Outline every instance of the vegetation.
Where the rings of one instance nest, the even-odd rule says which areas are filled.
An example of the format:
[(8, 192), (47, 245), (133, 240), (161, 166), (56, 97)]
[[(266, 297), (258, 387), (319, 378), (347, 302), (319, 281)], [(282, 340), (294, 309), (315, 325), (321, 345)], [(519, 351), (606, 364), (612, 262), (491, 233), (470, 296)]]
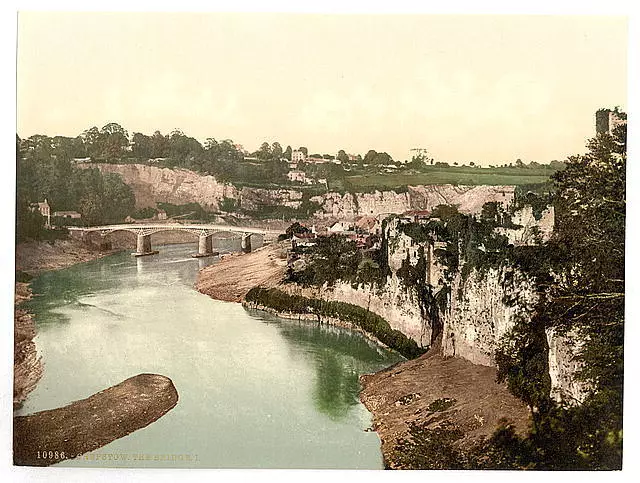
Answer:
[(386, 320), (362, 307), (355, 305), (341, 302), (312, 299), (296, 295), (289, 295), (277, 289), (267, 289), (256, 287), (248, 292), (246, 296), (247, 302), (271, 308), (279, 312), (285, 312), (303, 314), (312, 314), (321, 317), (333, 317), (353, 324), (375, 337), (387, 346), (397, 351), (406, 358), (414, 358), (426, 352), (417, 346), (416, 342), (409, 338), (399, 331), (392, 329)]
[(441, 165), (425, 166), (419, 172), (408, 170), (392, 173), (366, 173), (345, 176), (343, 182), (350, 190), (361, 191), (375, 188), (380, 189), (396, 189), (412, 185), (434, 185), (443, 184), (466, 185), (528, 185), (548, 182), (549, 178), (559, 168), (541, 164), (539, 168), (513, 167), (489, 168)]
[[(406, 165), (393, 160), (388, 153), (370, 150), (364, 155), (350, 156), (343, 150), (339, 150), (337, 157), (331, 154), (312, 154), (310, 157), (328, 161), (323, 163), (300, 162), (296, 169), (304, 171), (308, 179), (315, 180), (312, 185), (302, 185), (287, 178), (292, 154), (291, 145), (283, 149), (279, 142), (263, 142), (257, 151), (249, 153), (229, 139), (219, 141), (211, 136), (202, 143), (177, 129), (165, 135), (156, 130), (151, 136), (137, 132), (131, 135), (118, 123), (110, 123), (99, 129), (94, 126), (75, 137), (56, 136), (52, 138), (40, 135), (33, 136), (23, 142), (28, 145), (49, 144), (68, 159), (104, 163), (138, 163), (171, 168), (182, 168), (213, 176), (220, 181), (242, 186), (279, 189), (293, 186), (304, 191), (316, 194), (324, 189), (340, 192), (366, 192), (378, 189), (392, 189), (405, 192), (408, 185), (425, 184), (527, 184), (545, 182), (551, 174), (562, 167), (562, 163), (554, 162), (546, 166), (532, 161), (527, 165), (520, 161), (499, 167), (479, 168), (472, 161), (469, 166), (451, 166), (419, 155)], [(309, 156), (306, 146), (298, 149)], [(232, 206), (226, 206), (224, 211), (233, 211)]]
[(39, 212), (31, 207), (31, 203), (47, 200), (52, 209), (52, 216), (54, 211), (77, 211), (82, 215), (82, 223), (89, 225), (119, 222), (134, 211), (135, 199), (131, 188), (123, 182), (119, 175), (109, 173), (102, 175), (98, 169), (79, 169), (72, 162), (74, 144), (69, 145), (57, 138), (49, 138), (42, 136), (34, 136), (25, 141), (16, 138), (17, 185), (16, 209), (17, 223), (17, 240), (40, 239), (56, 235), (44, 230), (44, 219)]
[[(586, 155), (571, 157), (565, 170), (553, 176), (556, 193), (554, 200), (557, 222), (552, 239), (541, 250), (535, 260), (556, 276), (543, 276), (537, 271), (538, 286), (543, 296), (532, 322), (518, 324), (513, 336), (519, 343), (507, 345), (499, 350), (500, 377), (508, 382), (510, 389), (533, 407), (534, 429), (524, 443), (534, 448), (530, 452), (531, 464), (544, 468), (581, 469), (615, 469), (621, 467), (622, 449), (623, 340), (624, 332), (624, 272), (626, 129), (625, 125), (617, 127), (613, 134), (600, 134), (588, 143), (589, 151)], [(585, 384), (587, 395), (580, 405), (558, 406), (551, 401), (543, 375), (549, 371), (546, 365), (546, 340), (541, 337), (547, 328), (574, 338), (583, 345), (576, 359), (582, 366), (577, 378)]]
[[(446, 242), (446, 247), (435, 252), (446, 267), (449, 279), (459, 269), (463, 275), (473, 269), (481, 271), (491, 267), (514, 267), (534, 281), (540, 300), (533, 312), (518, 321), (497, 350), (498, 380), (506, 382), (510, 391), (530, 406), (533, 425), (529, 434), (520, 437), (507, 423), (479, 447), (464, 451), (455, 443), (461, 439), (459, 429), (444, 424), (436, 428), (414, 426), (398, 448), (400, 465), (409, 468), (431, 468), (443, 461), (446, 468), (512, 468), (581, 470), (590, 469), (620, 469), (622, 462), (622, 426), (624, 307), (624, 278), (626, 126), (621, 125), (611, 134), (600, 134), (588, 143), (588, 154), (569, 158), (565, 169), (552, 176), (552, 186), (545, 185), (536, 190), (523, 190), (516, 194), (516, 205), (531, 203), (536, 215), (552, 202), (556, 212), (556, 225), (551, 239), (542, 245), (514, 247), (494, 232), (496, 227), (511, 226), (510, 213), (488, 203), (478, 218), (463, 215), (450, 208), (438, 208), (433, 216), (439, 218), (424, 224), (399, 225), (404, 233), (420, 242), (436, 239)], [(576, 376), (586, 392), (581, 401), (564, 400), (559, 403), (552, 397), (549, 373), (547, 333), (551, 330), (575, 341), (579, 350), (575, 360), (582, 368)], [(415, 285), (419, 279), (408, 270), (404, 278)], [(517, 300), (504, 299), (507, 304)]]
[[(382, 250), (371, 250), (366, 253), (353, 241), (342, 235), (335, 234), (327, 237), (318, 237), (316, 245), (300, 250), (304, 254), (305, 268), (299, 271), (289, 269), (287, 276), (288, 281), (298, 283), (303, 286), (332, 286), (338, 281), (346, 281), (355, 286), (362, 284), (382, 286), (386, 280), (388, 268), (382, 258)], [(380, 270), (384, 266), (387, 270)]]
[(433, 401), (426, 409), (430, 412), (440, 412), (445, 411), (451, 407), (456, 404), (456, 399), (450, 398), (441, 398)]
[(465, 435), (464, 429), (454, 424), (450, 419), (445, 419), (431, 428), (428, 423), (419, 424), (415, 423), (410, 423), (408, 434), (400, 439), (394, 448), (393, 457), (394, 467), (405, 469), (488, 470), (519, 469), (537, 469), (528, 465), (526, 456), (528, 449), (517, 435), (513, 426), (506, 421), (502, 421), (500, 425), (490, 438), (483, 438), (468, 447), (464, 447), (459, 444)]

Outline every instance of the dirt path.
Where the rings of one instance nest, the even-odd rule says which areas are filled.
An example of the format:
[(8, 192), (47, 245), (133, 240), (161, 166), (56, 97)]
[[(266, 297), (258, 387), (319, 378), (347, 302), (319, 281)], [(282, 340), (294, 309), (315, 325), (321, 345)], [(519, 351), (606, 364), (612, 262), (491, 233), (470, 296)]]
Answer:
[(205, 268), (200, 271), (196, 285), (197, 290), (214, 298), (220, 300), (235, 302), (241, 302), (248, 291), (255, 286), (260, 286), (269, 288), (277, 285), (285, 274), (287, 265), (284, 242), (269, 245), (247, 254), (234, 254), (225, 256), (220, 262)]
[[(374, 419), (373, 425), (382, 442), (382, 450), (386, 466), (397, 469), (393, 454), (394, 447), (399, 437), (406, 435), (410, 423), (426, 423), (432, 428), (445, 418), (449, 419), (466, 434), (459, 444), (467, 447), (483, 436), (490, 436), (498, 426), (500, 419), (505, 418), (514, 423), (518, 432), (525, 432), (529, 423), (529, 413), (525, 404), (510, 393), (504, 385), (496, 384), (496, 368), (473, 364), (463, 359), (452, 357), (447, 359), (440, 357), (438, 347), (419, 358), (401, 363), (374, 374), (361, 376), (362, 390), (360, 397), (364, 405), (373, 413)], [(435, 400), (456, 400), (449, 408), (435, 412), (428, 408)]]

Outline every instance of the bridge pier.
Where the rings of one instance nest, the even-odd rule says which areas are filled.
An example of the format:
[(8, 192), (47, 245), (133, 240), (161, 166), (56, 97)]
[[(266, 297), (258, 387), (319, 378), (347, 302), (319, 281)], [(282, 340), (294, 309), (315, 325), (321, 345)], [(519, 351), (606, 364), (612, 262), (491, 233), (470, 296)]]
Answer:
[(213, 252), (213, 248), (212, 241), (213, 235), (211, 234), (209, 235), (200, 235), (198, 242), (198, 253), (193, 255), (194, 258), (200, 258), (205, 257), (212, 256), (217, 254), (217, 252)]
[(244, 233), (242, 236), (241, 243), (241, 247), (243, 252), (246, 253), (250, 253), (252, 249), (251, 244), (251, 233)]
[(156, 250), (152, 250), (151, 241), (151, 235), (137, 234), (137, 245), (136, 252), (131, 254), (137, 257), (151, 255), (159, 253), (160, 252)]

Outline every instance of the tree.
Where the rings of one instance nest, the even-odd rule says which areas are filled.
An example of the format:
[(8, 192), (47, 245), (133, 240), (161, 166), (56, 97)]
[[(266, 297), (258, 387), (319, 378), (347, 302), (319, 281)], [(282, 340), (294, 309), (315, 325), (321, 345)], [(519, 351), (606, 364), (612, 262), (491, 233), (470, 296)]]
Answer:
[(264, 161), (271, 159), (272, 155), (272, 149), (268, 142), (263, 142), (261, 145), (260, 149), (256, 152), (256, 157), (261, 160), (266, 160)]
[(132, 137), (132, 156), (138, 159), (143, 160), (147, 160), (151, 158), (152, 151), (151, 142), (151, 138), (141, 133), (134, 133)]
[(345, 151), (341, 149), (342, 150), (339, 150), (337, 157), (337, 159), (343, 163), (348, 163), (349, 161), (349, 157)]
[(298, 148), (298, 151), (302, 151), (306, 158), (308, 155), (308, 151), (307, 147), (302, 146)]
[(125, 153), (125, 148), (129, 145), (128, 134), (126, 130), (116, 123), (109, 123), (103, 127), (100, 132), (101, 151), (100, 156), (105, 158), (108, 160), (120, 159)]
[(284, 157), (289, 161), (291, 161), (292, 157), (292, 149), (290, 145), (288, 145), (284, 152)]
[(103, 174), (103, 197), (100, 201), (103, 207), (109, 206), (104, 212), (101, 222), (107, 223), (120, 222), (124, 220), (126, 216), (133, 212), (135, 208), (135, 196), (130, 186), (124, 183), (122, 179), (118, 174), (110, 173)]
[(369, 150), (366, 154), (363, 160), (364, 164), (374, 164), (374, 161), (378, 153), (374, 150)]
[(291, 238), (293, 235), (297, 234), (301, 234), (310, 233), (311, 230), (298, 222), (295, 222), (286, 229), (285, 232), (287, 238)]
[[(541, 297), (531, 320), (517, 325), (511, 346), (501, 348), (496, 355), (500, 378), (505, 379), (511, 391), (537, 410), (533, 412), (534, 430), (528, 439), (535, 467), (551, 469), (615, 469), (621, 467), (622, 447), (622, 422), (624, 315), (625, 295), (624, 264), (626, 200), (625, 172), (626, 168), (626, 125), (620, 125), (611, 134), (601, 133), (589, 142), (587, 155), (570, 157), (564, 170), (556, 172), (552, 177), (554, 182), (556, 223), (551, 241), (534, 251), (529, 250), (517, 263), (529, 267), (529, 273), (535, 277)], [(549, 395), (548, 366), (548, 350), (546, 332), (550, 329), (580, 343), (576, 360), (582, 368), (576, 376), (588, 393), (581, 404), (554, 404)]]
[(101, 147), (102, 136), (100, 132), (96, 126), (89, 129), (84, 131), (81, 136), (83, 140), (86, 150), (88, 156), (94, 159), (102, 155), (102, 150), (102, 145)]
[(217, 151), (219, 144), (216, 140), (215, 138), (209, 137), (211, 138), (207, 138), (204, 145), (204, 149), (207, 151)]
[(373, 160), (374, 164), (382, 165), (391, 164), (393, 161), (392, 157), (388, 154), (388, 153), (385, 152), (381, 153), (377, 153), (377, 154)]
[(155, 159), (156, 158), (164, 158), (168, 156), (168, 142), (167, 137), (163, 136), (159, 131), (155, 131), (151, 138), (150, 147), (150, 157)]
[(272, 144), (271, 151), (271, 158), (276, 160), (280, 160), (283, 156), (283, 151), (281, 146), (279, 142), (275, 142)]

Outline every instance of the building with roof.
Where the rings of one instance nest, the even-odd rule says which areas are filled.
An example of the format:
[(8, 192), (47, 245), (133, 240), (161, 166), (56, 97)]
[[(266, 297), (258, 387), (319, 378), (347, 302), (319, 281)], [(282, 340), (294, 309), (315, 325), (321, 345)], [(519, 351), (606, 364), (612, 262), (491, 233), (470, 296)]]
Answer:
[(46, 197), (43, 202), (36, 202), (29, 205), (32, 212), (39, 212), (45, 219), (45, 226), (50, 228), (51, 224), (51, 209)]

